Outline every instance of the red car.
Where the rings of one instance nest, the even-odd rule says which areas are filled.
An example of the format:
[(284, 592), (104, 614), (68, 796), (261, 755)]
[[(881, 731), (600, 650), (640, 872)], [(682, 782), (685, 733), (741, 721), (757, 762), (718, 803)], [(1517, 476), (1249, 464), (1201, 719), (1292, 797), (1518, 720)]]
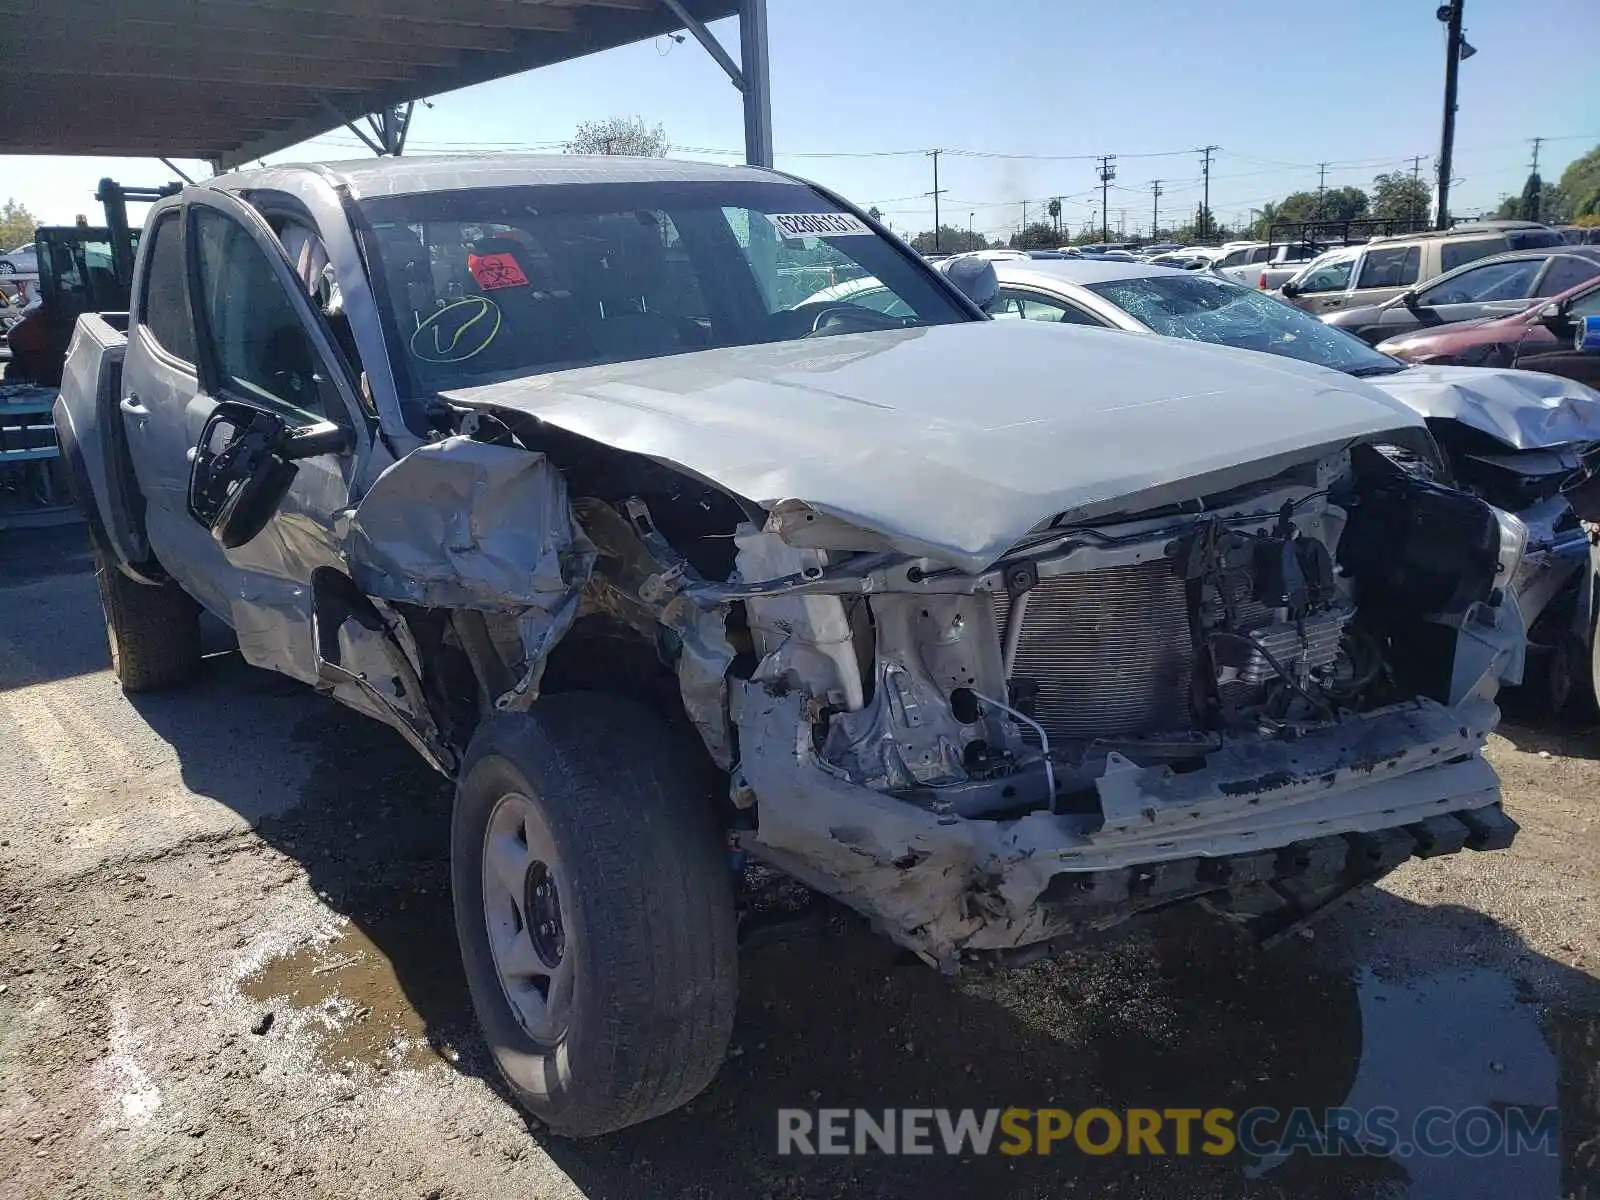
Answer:
[(1420, 330), (1382, 342), (1376, 349), (1405, 361), (1418, 364), (1509, 367), (1551, 373), (1600, 388), (1600, 355), (1576, 351), (1573, 341), (1578, 321), (1585, 316), (1600, 315), (1600, 277), (1556, 296), (1535, 301), (1526, 310), (1512, 316), (1449, 325), (1430, 330)]

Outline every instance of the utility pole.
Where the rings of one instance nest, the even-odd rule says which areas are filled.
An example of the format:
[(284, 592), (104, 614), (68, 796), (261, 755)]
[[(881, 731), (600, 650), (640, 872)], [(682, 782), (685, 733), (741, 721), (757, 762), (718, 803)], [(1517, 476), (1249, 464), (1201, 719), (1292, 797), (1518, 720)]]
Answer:
[(1317, 207), (1317, 216), (1319, 220), (1325, 217), (1325, 206), (1324, 202), (1325, 190), (1325, 178), (1329, 164), (1325, 161), (1318, 164), (1319, 177)]
[[(1538, 162), (1541, 143), (1546, 139), (1542, 137), (1535, 137), (1530, 139), (1532, 144), (1532, 158), (1530, 166), (1530, 178), (1539, 184), (1538, 175)], [(1541, 197), (1542, 186), (1536, 186), (1532, 199), (1532, 210), (1527, 219), (1537, 221), (1541, 219)]]
[(972, 249), (974, 240), (973, 231), (973, 219), (975, 214), (969, 211), (969, 229), (968, 250)]
[(1159, 200), (1163, 192), (1161, 185), (1162, 181), (1158, 179), (1151, 182), (1152, 195), (1152, 216), (1151, 235), (1152, 239), (1156, 238), (1159, 228)]
[(1118, 240), (1126, 240), (1126, 208), (1119, 208)]
[(933, 161), (933, 189), (931, 193), (934, 204), (934, 249), (937, 253), (940, 248), (940, 206), (939, 199), (945, 190), (939, 187), (938, 162), (942, 149), (934, 149), (927, 152), (927, 156), (931, 157)]
[(1446, 66), (1440, 151), (1438, 159), (1437, 204), (1435, 227), (1441, 231), (1450, 227), (1449, 201), (1457, 103), (1458, 72), (1464, 44), (1462, 34), (1464, 0), (1451, 0), (1436, 9), (1436, 17), (1447, 26)]
[(1212, 143), (1196, 151), (1203, 154), (1203, 178), (1204, 182), (1202, 207), (1200, 217), (1200, 223), (1202, 227), (1199, 233), (1200, 240), (1204, 240), (1209, 230), (1210, 221), (1209, 198), (1209, 178), (1212, 156), (1220, 147)]
[(1099, 176), (1102, 186), (1102, 241), (1110, 241), (1109, 226), (1109, 217), (1107, 205), (1108, 190), (1110, 181), (1115, 178), (1115, 170), (1114, 163), (1117, 155), (1109, 154), (1101, 157), (1100, 161)]

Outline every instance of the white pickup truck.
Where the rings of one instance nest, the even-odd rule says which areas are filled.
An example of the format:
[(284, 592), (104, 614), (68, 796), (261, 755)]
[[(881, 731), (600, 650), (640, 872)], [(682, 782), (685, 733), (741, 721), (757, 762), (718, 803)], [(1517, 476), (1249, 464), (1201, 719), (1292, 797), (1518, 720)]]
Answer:
[(1305, 243), (1292, 244), (1254, 243), (1249, 245), (1231, 248), (1223, 257), (1211, 264), (1211, 270), (1237, 282), (1266, 291), (1275, 290), (1321, 252), (1319, 248)]

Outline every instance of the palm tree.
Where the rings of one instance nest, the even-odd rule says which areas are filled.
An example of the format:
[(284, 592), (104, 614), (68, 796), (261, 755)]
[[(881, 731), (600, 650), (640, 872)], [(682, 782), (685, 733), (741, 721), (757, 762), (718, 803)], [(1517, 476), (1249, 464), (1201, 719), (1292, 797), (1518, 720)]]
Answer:
[(1264, 238), (1268, 235), (1272, 223), (1278, 219), (1279, 207), (1276, 202), (1266, 202), (1260, 210), (1260, 214), (1253, 231), (1257, 237)]
[(1052, 219), (1054, 223), (1055, 229), (1058, 235), (1060, 231), (1060, 218), (1062, 210), (1062, 206), (1059, 199), (1052, 198), (1049, 202), (1047, 209), (1048, 214)]

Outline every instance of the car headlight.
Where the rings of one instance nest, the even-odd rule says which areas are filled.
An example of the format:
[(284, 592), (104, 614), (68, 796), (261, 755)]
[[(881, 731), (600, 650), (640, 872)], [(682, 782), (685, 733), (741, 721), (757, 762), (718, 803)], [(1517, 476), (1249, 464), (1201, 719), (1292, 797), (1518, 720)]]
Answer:
[(1493, 508), (1499, 531), (1499, 544), (1496, 579), (1496, 586), (1508, 586), (1518, 574), (1529, 539), (1528, 526), (1516, 515), (1497, 508)]

